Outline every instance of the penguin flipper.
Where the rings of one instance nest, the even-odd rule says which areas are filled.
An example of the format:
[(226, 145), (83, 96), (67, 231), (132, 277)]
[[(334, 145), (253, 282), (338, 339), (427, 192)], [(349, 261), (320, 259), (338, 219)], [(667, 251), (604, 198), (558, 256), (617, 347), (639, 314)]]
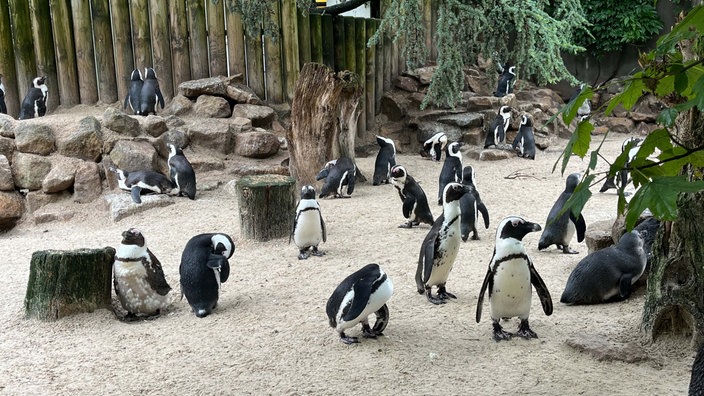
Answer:
[[(300, 212), (297, 211), (293, 221), (293, 224), (290, 235), (289, 236), (289, 243), (288, 241), (289, 245), (291, 241), (296, 229), (296, 227), (300, 213)], [(300, 200), (296, 205), (297, 208), (300, 203)]]
[(575, 226), (577, 235), (577, 238), (578, 242), (582, 242), (584, 240), (586, 231), (586, 223), (584, 218), (580, 212), (579, 218), (575, 218), (571, 211), (570, 212), (570, 221), (572, 221)]
[(350, 309), (341, 316), (344, 321), (350, 321), (356, 319), (361, 314), (368, 303), (372, 285), (374, 280), (378, 278), (379, 272), (377, 271), (373, 271), (355, 282), (353, 288), (354, 292), (354, 296)]
[(619, 295), (620, 299), (625, 299), (629, 297), (631, 293), (632, 276), (628, 274), (623, 274), (620, 279), (619, 282), (619, 292), (618, 297)]
[(540, 300), (544, 313), (548, 316), (552, 315), (553, 309), (553, 305), (551, 297), (547, 287), (535, 268), (531, 260), (527, 257), (530, 273), (530, 277), (531, 283), (535, 288)]
[(330, 171), (330, 168), (323, 168), (325, 169), (321, 169), (319, 173), (316, 176), (316, 181), (318, 181), (327, 178), (328, 175)]
[(140, 204), (141, 202), (141, 196), (140, 198), (141, 192), (141, 187), (137, 186), (138, 185), (133, 185), (130, 190), (131, 192), (131, 196), (134, 203)]
[(147, 249), (150, 259), (150, 263), (143, 258), (142, 262), (147, 272), (147, 281), (153, 290), (155, 290), (159, 294), (163, 296), (167, 294), (171, 289), (165, 278), (161, 264), (154, 254), (148, 249)]
[(320, 213), (320, 211), (317, 212), (319, 212), (320, 222), (322, 234), (322, 241), (325, 242), (326, 242), (326, 229), (323, 217), (322, 216)]
[[(162, 110), (164, 107), (164, 99), (159, 87), (157, 85), (156, 90), (156, 95), (158, 102), (158, 103), (161, 107)], [(154, 110), (156, 110), (156, 105), (155, 103)]]
[[(479, 323), (481, 318), (483, 307), (483, 302), (484, 298), (487, 288), (492, 281), (493, 275), (491, 269), (491, 264), (490, 264), (482, 284), (479, 294), (477, 303), (476, 316), (476, 322)], [(493, 255), (492, 257), (492, 263), (493, 261)], [(495, 255), (495, 250), (494, 253)]]
[(211, 254), (206, 264), (208, 268), (215, 269), (219, 269), (220, 273), (220, 282), (222, 283), (226, 282), (229, 277), (230, 269), (229, 263), (228, 259), (224, 256), (219, 254)]
[(351, 195), (354, 191), (356, 178), (355, 173), (355, 169), (353, 166), (353, 171), (348, 173), (347, 178), (347, 195)]
[(483, 221), (484, 219), (485, 228), (488, 229), (490, 224), (490, 220), (488, 211), (485, 205), (481, 201), (477, 201), (477, 209), (482, 215)]

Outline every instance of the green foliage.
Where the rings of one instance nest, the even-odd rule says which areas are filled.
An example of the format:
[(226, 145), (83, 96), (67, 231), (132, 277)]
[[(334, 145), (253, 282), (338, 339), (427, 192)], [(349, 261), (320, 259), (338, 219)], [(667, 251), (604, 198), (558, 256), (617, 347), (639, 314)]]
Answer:
[(369, 46), (374, 45), (386, 34), (392, 36), (395, 41), (402, 37), (404, 38), (404, 44), (402, 48), (402, 53), (406, 60), (409, 68), (413, 68), (424, 64), (427, 57), (427, 49), (425, 46), (425, 25), (423, 24), (421, 2), (420, 0), (391, 0), (386, 9), (386, 14), (382, 20), (378, 29), (374, 36), (369, 39)]
[[(241, 15), (242, 21), (246, 36), (250, 38), (257, 37), (262, 35), (276, 39), (278, 36), (278, 25), (272, 20), (274, 7), (278, 7), (278, 0), (224, 0), (229, 12)], [(211, 0), (216, 2), (219, 0)]]

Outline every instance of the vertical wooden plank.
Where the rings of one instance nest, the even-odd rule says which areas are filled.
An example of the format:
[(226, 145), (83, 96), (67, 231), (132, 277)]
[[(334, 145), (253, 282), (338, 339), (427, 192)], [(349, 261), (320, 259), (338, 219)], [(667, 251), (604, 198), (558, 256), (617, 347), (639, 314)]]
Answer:
[(148, 3), (143, 0), (130, 0), (130, 11), (132, 23), (132, 37), (134, 49), (135, 63), (136, 67), (142, 69), (154, 66), (152, 55), (151, 38), (149, 24), (149, 16)]
[(333, 17), (333, 43), (332, 47), (334, 56), (334, 70), (337, 72), (347, 69), (346, 60), (346, 53), (345, 46), (346, 42), (345, 33), (345, 19), (341, 16), (337, 15)]
[(323, 64), (334, 70), (336, 61), (335, 58), (336, 55), (335, 48), (334, 19), (332, 15), (321, 15), (322, 36), (323, 58)]
[[(377, 43), (375, 47), (375, 96), (375, 115), (380, 112), (381, 100), (383, 96), (384, 92), (384, 43), (383, 36)], [(380, 19), (374, 19), (374, 32), (378, 30), (380, 23)]]
[(390, 89), (392, 84), (392, 68), (393, 48), (394, 44), (388, 34), (384, 34), (382, 38), (384, 42), (384, 74), (383, 72), (384, 80), (383, 87), (385, 91)]
[(173, 74), (173, 92), (177, 93), (178, 85), (183, 82), (191, 80), (190, 53), (188, 35), (188, 24), (185, 0), (173, 0), (168, 2), (169, 8), (171, 49)]
[[(298, 78), (301, 67), (300, 63), (299, 48), (300, 43), (299, 36), (298, 15), (299, 13), (296, 4), (296, 0), (281, 0), (281, 22), (283, 58), (284, 99), (290, 103), (293, 98), (295, 90), (295, 84)], [(308, 33), (306, 40), (305, 45), (310, 53), (310, 38)]]
[(32, 84), (32, 80), (36, 77), (36, 60), (34, 52), (32, 33), (32, 27), (29, 12), (29, 3), (25, 0), (9, 0), (12, 27), (13, 35), (12, 33), (13, 40), (18, 87), (20, 100), (24, 97), (29, 88)]
[(126, 98), (128, 91), (128, 86), (131, 73), (135, 68), (133, 51), (128, 0), (110, 0), (110, 9), (113, 32), (113, 43), (115, 56), (115, 73), (117, 85), (118, 99), (122, 101)]
[(206, 1), (207, 7), (207, 27), (209, 50), (209, 66), (210, 76), (227, 76), (227, 60), (225, 38), (225, 28), (224, 5), (224, 1)]
[(208, 46), (206, 29), (205, 12), (203, 0), (187, 0), (187, 7), (189, 26), (190, 37), (191, 75), (193, 79), (199, 79), (209, 77)]
[(246, 51), (247, 55), (246, 59), (247, 63), (247, 85), (261, 98), (265, 98), (264, 58), (263, 52), (261, 35), (257, 35), (256, 37), (246, 37)]
[(57, 73), (53, 40), (51, 26), (51, 14), (48, 0), (30, 0), (30, 10), (35, 48), (37, 75), (43, 75), (47, 77), (46, 85), (49, 87), (49, 91), (46, 105), (48, 113), (54, 111), (59, 104), (58, 87), (58, 77)]
[(71, 0), (71, 7), (73, 22), (73, 28), (76, 53), (76, 61), (78, 76), (80, 102), (83, 104), (95, 104), (98, 99), (95, 57), (93, 46), (92, 28), (90, 8), (89, 4), (82, 0)]
[(62, 77), (58, 79), (59, 88), (60, 105), (69, 107), (79, 104), (79, 92), (76, 65), (75, 53), (70, 15), (67, 2), (62, 0), (51, 0), (50, 3), (53, 25), (52, 23), (55, 49), (57, 64), (57, 74)]
[(115, 66), (112, 38), (113, 37), (110, 18), (109, 0), (91, 0), (91, 12), (94, 30), (94, 39), (95, 57), (97, 77), (98, 97), (101, 103), (110, 104), (118, 101)]
[(425, 45), (430, 55), (430, 51), (433, 46), (433, 0), (423, 0), (423, 23), (425, 30)]
[(241, 74), (246, 82), (246, 62), (245, 51), (246, 47), (244, 33), (241, 16), (234, 12), (230, 11), (226, 13), (227, 19), (227, 38), (229, 65), (229, 75), (234, 75)]
[(323, 64), (324, 63), (323, 52), (322, 21), (321, 15), (317, 14), (309, 14), (308, 18), (310, 27), (310, 61)]
[(5, 98), (8, 114), (14, 118), (18, 118), (20, 100), (17, 82), (17, 76), (10, 20), (10, 16), (8, 0), (0, 0), (0, 72), (3, 76), (2, 81), (6, 91)]
[(395, 79), (399, 76), (399, 71), (400, 55), (399, 44), (402, 39), (399, 39), (392, 41), (391, 60), (391, 70), (390, 77), (391, 84), (394, 84)]
[(366, 101), (366, 30), (366, 22), (364, 18), (354, 18), (355, 28), (355, 38), (354, 42), (355, 48), (355, 71), (359, 78), (359, 83), (361, 90), (361, 94), (358, 105), (360, 110), (357, 126), (357, 137), (362, 139), (365, 135), (367, 130)]
[(272, 18), (279, 28), (278, 29), (280, 36), (275, 40), (266, 36), (264, 41), (265, 45), (265, 58), (266, 65), (265, 69), (266, 77), (266, 100), (275, 103), (283, 103), (284, 89), (282, 53), (281, 45), (283, 38), (281, 32), (281, 12), (279, 6), (279, 2), (272, 3), (273, 14)]
[[(312, 54), (314, 45), (312, 20), (313, 14), (308, 14), (308, 16), (304, 16), (302, 12), (299, 11), (296, 13), (297, 17), (298, 38), (299, 52), (299, 71), (301, 70), (304, 64), (310, 62), (313, 58)], [(320, 19), (318, 14), (317, 21), (317, 38), (314, 40), (320, 40)], [(319, 42), (315, 45), (319, 45), (318, 52), (320, 55), (320, 61), (315, 61), (318, 63), (322, 63), (322, 52), (320, 47), (321, 43)]]
[(376, 79), (375, 75), (376, 69), (376, 45), (369, 47), (366, 45), (369, 38), (373, 36), (376, 30), (375, 20), (370, 19), (365, 19), (365, 40), (363, 44), (366, 51), (365, 87), (366, 99), (366, 116), (367, 130), (372, 130), (375, 126), (375, 113), (376, 104), (375, 93), (376, 95), (375, 87)]
[(356, 42), (356, 25), (354, 17), (343, 17), (344, 31), (344, 42), (343, 44), (346, 70), (357, 72)]
[(173, 89), (172, 58), (170, 48), (169, 21), (168, 7), (167, 2), (156, 0), (149, 0), (149, 14), (151, 29), (153, 61), (153, 65), (159, 81), (160, 90), (166, 102), (170, 101), (173, 97)]
[(435, 39), (437, 31), (438, 9), (438, 1), (434, 1), (432, 4), (432, 17), (431, 22), (432, 30), (430, 35), (431, 39), (431, 43), (429, 49), (429, 54), (431, 61), (435, 62), (437, 59), (437, 47), (435, 44)]

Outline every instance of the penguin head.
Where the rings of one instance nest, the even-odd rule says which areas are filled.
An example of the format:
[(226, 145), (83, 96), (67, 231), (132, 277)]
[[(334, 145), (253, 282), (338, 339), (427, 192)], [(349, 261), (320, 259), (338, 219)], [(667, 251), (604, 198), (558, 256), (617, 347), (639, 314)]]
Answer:
[(175, 156), (178, 155), (183, 155), (183, 153), (182, 149), (174, 144), (170, 143), (167, 144), (167, 145), (169, 149), (169, 157)]
[(395, 165), (395, 166), (391, 168), (391, 170), (390, 174), (392, 178), (393, 179), (400, 184), (406, 183), (405, 182), (407, 176), (407, 172), (405, 168), (401, 165)]
[(449, 144), (448, 144), (446, 148), (446, 152), (447, 156), (451, 156), (456, 157), (461, 159), (460, 147), (464, 144), (461, 142), (453, 142)]
[(147, 67), (146, 69), (145, 67), (145, 79), (157, 79), (156, 73), (154, 69), (152, 68)]
[(307, 199), (315, 199), (315, 193), (316, 195), (315, 188), (311, 185), (306, 185), (302, 187), (301, 192), (301, 198), (302, 200)]
[(212, 247), (215, 254), (219, 254), (224, 256), (229, 259), (233, 255), (235, 248), (234, 242), (232, 240), (228, 235), (220, 233), (214, 234), (211, 238)]
[(512, 75), (513, 76), (517, 75), (516, 74), (515, 70), (516, 68), (516, 66), (512, 66), (508, 68), (508, 73)]
[(134, 69), (131, 74), (131, 81), (143, 81), (141, 71), (138, 69)]
[(539, 231), (542, 229), (539, 224), (530, 222), (521, 216), (513, 215), (514, 216), (509, 216), (503, 219), (497, 228), (496, 239), (497, 243), (502, 239), (507, 239), (512, 238), (520, 241), (526, 235), (531, 232)]
[(509, 119), (511, 116), (511, 108), (508, 106), (501, 106), (499, 110), (499, 115), (504, 119)]
[(125, 179), (127, 174), (128, 173), (114, 166), (111, 166), (107, 169), (111, 172), (115, 173), (118, 177), (120, 179)]
[(569, 175), (566, 181), (566, 185), (565, 192), (569, 193), (573, 193), (579, 183), (580, 175), (580, 173), (574, 173)]
[(464, 166), (463, 171), (462, 184), (467, 185), (472, 185), (474, 184), (475, 176), (475, 172), (473, 167), (471, 166)]
[(445, 204), (457, 201), (466, 193), (470, 191), (470, 187), (456, 182), (451, 182), (446, 185), (443, 191), (443, 201)]
[(130, 228), (122, 233), (122, 244), (127, 245), (136, 245), (142, 247), (145, 245), (145, 239), (142, 233), (138, 229), (134, 228)]
[(46, 76), (40, 76), (33, 79), (33, 87), (36, 88), (41, 88), (41, 86), (45, 84), (46, 78)]
[(618, 248), (621, 249), (630, 251), (631, 250), (639, 250), (643, 249), (644, 243), (643, 238), (639, 232), (635, 230), (630, 231), (621, 236), (618, 243)]
[(521, 126), (532, 127), (533, 123), (531, 118), (528, 114), (524, 114), (521, 119)]

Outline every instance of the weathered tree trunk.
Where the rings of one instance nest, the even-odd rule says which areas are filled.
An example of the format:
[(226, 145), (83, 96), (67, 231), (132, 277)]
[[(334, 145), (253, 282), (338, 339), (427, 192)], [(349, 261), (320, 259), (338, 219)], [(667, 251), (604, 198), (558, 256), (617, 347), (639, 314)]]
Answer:
[(298, 187), (308, 184), (315, 184), (315, 176), (327, 161), (345, 156), (355, 161), (355, 136), (357, 119), (359, 114), (359, 100), (361, 93), (359, 76), (349, 71), (342, 71), (336, 74), (329, 68), (319, 63), (307, 63), (303, 68), (299, 78), (291, 108), (291, 128), (286, 132), (290, 155), (289, 168), (291, 176), (295, 178)]
[(111, 288), (112, 266), (116, 250), (110, 246), (102, 249), (82, 249), (71, 251), (61, 251), (51, 250), (34, 252), (30, 264), (30, 272), (24, 305), (27, 317), (50, 321), (81, 312), (90, 312), (100, 308), (109, 308), (111, 304)]
[(260, 241), (267, 241), (271, 239), (280, 238), (290, 235), (293, 217), (295, 213), (295, 181), (292, 177), (273, 174), (268, 175), (260, 175), (246, 176), (237, 181), (236, 187), (240, 218), (241, 232), (244, 237)]

